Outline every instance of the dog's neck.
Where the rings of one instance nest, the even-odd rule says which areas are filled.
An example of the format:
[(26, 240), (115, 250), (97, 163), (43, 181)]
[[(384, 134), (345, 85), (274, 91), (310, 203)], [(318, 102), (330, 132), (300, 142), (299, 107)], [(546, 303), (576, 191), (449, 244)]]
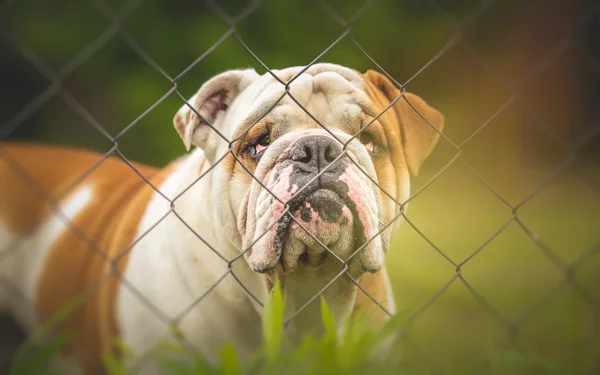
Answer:
[[(160, 191), (170, 199), (174, 199), (174, 212), (178, 218), (177, 233), (191, 240), (183, 242), (182, 249), (175, 251), (183, 272), (199, 273), (187, 261), (191, 256), (202, 262), (208, 257), (212, 258), (208, 264), (218, 264), (215, 281), (229, 268), (228, 262), (236, 259), (232, 264), (232, 272), (236, 278), (229, 275), (220, 284), (217, 291), (227, 298), (241, 300), (247, 296), (258, 312), (261, 308), (238, 284), (236, 277), (261, 303), (265, 301), (267, 293), (262, 275), (256, 274), (249, 269), (243, 257), (239, 257), (240, 253), (236, 238), (235, 227), (231, 227), (231, 223), (223, 223), (223, 215), (232, 214), (228, 202), (220, 202), (223, 198), (223, 187), (215, 182), (220, 171), (216, 168), (212, 169), (202, 150), (196, 147), (191, 153), (180, 158), (174, 172), (164, 184), (166, 191)], [(206, 291), (206, 286), (201, 283), (194, 285), (190, 282), (192, 291), (197, 297)], [(184, 275), (185, 278), (206, 280), (206, 276), (199, 278), (192, 275)], [(201, 269), (200, 272), (213, 271), (208, 269)]]

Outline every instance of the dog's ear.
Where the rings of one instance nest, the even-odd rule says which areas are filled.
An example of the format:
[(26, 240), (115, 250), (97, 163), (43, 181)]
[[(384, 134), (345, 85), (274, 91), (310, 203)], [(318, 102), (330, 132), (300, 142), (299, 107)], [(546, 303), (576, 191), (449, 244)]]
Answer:
[[(192, 144), (204, 149), (206, 145), (211, 132), (214, 132), (206, 122), (214, 126), (218, 119), (219, 115), (225, 112), (234, 100), (258, 75), (252, 68), (245, 70), (233, 70), (225, 72), (213, 77), (201, 86), (197, 93), (180, 108), (174, 117), (173, 121), (175, 128), (182, 139), (185, 146), (188, 152)], [(193, 106), (194, 110), (189, 106)]]
[[(393, 109), (399, 123), (403, 149), (410, 173), (416, 176), (422, 164), (430, 154), (436, 145), (444, 126), (444, 116), (437, 110), (429, 105), (420, 97), (411, 93), (405, 92), (402, 98), (395, 102)], [(386, 106), (401, 94), (401, 93), (388, 78), (376, 71), (370, 70), (362, 75), (370, 88), (378, 91), (384, 96), (387, 101)]]

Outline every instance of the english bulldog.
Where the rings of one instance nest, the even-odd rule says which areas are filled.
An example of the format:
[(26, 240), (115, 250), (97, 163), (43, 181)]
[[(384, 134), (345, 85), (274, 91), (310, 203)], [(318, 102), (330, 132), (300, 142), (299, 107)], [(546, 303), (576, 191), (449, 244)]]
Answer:
[[(370, 317), (373, 328), (381, 326), (396, 309), (384, 260), (392, 233), (400, 226), (402, 205), (410, 196), (410, 174), (415, 175), (436, 144), (444, 125), (444, 116), (413, 93), (401, 93), (385, 76), (375, 71), (359, 72), (339, 65), (320, 63), (307, 68), (293, 67), (260, 75), (251, 69), (227, 71), (208, 80), (175, 114), (173, 123), (187, 150), (195, 149), (160, 169), (111, 157), (104, 160), (94, 152), (24, 143), (1, 143), (0, 153), (0, 307), (31, 331), (47, 323), (56, 324), (58, 331), (75, 335), (64, 354), (72, 371), (93, 374), (102, 373), (102, 354), (115, 352), (115, 337), (139, 359), (160, 341), (181, 335), (209, 361), (216, 361), (220, 347), (231, 341), (242, 356), (248, 355), (261, 345), (261, 310), (277, 276), (286, 297), (286, 319), (291, 319), (286, 331), (291, 338), (319, 331), (320, 311), (318, 296), (322, 293), (340, 327), (348, 316), (381, 305)], [(158, 365), (150, 359), (139, 368), (143, 374), (160, 373)]]

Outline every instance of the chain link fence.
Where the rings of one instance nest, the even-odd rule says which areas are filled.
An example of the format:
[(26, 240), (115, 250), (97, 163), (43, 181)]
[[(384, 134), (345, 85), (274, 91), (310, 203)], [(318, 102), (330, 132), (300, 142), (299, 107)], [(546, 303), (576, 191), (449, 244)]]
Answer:
[[(578, 162), (582, 150), (596, 141), (600, 128), (597, 122), (585, 129), (575, 142), (568, 142), (531, 110), (523, 99), (523, 92), (553, 64), (567, 52), (583, 31), (600, 13), (600, 2), (591, 2), (585, 5), (575, 21), (565, 24), (547, 10), (554, 1), (539, 1), (539, 17), (555, 25), (560, 34), (553, 47), (516, 81), (506, 79), (470, 39), (467, 30), (494, 6), (494, 0), (477, 1), (459, 18), (439, 1), (429, 0), (420, 5), (437, 17), (442, 24), (452, 30), (442, 47), (412, 75), (403, 81), (396, 80), (369, 53), (369, 48), (356, 40), (352, 26), (377, 6), (379, 2), (368, 0), (349, 17), (343, 17), (329, 1), (320, 0), (304, 4), (329, 15), (331, 21), (339, 24), (339, 36), (289, 81), (280, 79), (238, 32), (238, 26), (256, 12), (261, 12), (263, 1), (253, 0), (238, 14), (230, 14), (215, 0), (209, 0), (207, 4), (212, 13), (227, 25), (227, 30), (186, 68), (174, 75), (166, 72), (123, 23), (145, 0), (131, 0), (116, 9), (103, 0), (90, 1), (96, 12), (108, 22), (106, 29), (69, 61), (54, 69), (8, 30), (3, 35), (28, 63), (50, 82), (48, 86), (0, 126), (0, 135), (6, 140), (51, 99), (60, 98), (69, 108), (89, 125), (89, 130), (106, 139), (110, 145), (92, 167), (56, 194), (51, 194), (20, 165), (20, 161), (0, 146), (0, 159), (48, 201), (54, 215), (94, 252), (110, 264), (114, 273), (119, 274), (117, 265), (144, 237), (169, 216), (174, 216), (227, 265), (227, 271), (191, 305), (174, 317), (166, 315), (159, 306), (155, 306), (125, 278), (121, 278), (122, 286), (129, 290), (167, 326), (174, 327), (226, 278), (233, 277), (252, 299), (260, 305), (264, 303), (247, 288), (234, 272), (233, 263), (244, 262), (244, 255), (261, 236), (232, 259), (227, 259), (177, 212), (178, 200), (187, 190), (172, 199), (165, 195), (120, 148), (121, 140), (143, 121), (145, 117), (169, 98), (177, 97), (201, 117), (179, 88), (189, 72), (227, 41), (235, 41), (262, 68), (286, 89), (280, 98), (236, 139), (229, 139), (204, 120), (229, 146), (228, 152), (220, 156), (188, 189), (202, 179), (230, 155), (266, 190), (286, 208), (280, 217), (270, 225), (269, 229), (286, 215), (342, 265), (341, 271), (322, 289), (321, 293), (342, 277), (349, 277), (368, 298), (380, 306), (380, 301), (370, 295), (348, 271), (351, 259), (398, 220), (402, 220), (453, 268), (453, 274), (435, 294), (415, 310), (406, 322), (406, 326), (417, 320), (450, 288), (458, 283), (463, 285), (491, 319), (507, 333), (507, 343), (515, 342), (523, 328), (554, 300), (566, 288), (572, 288), (589, 307), (590, 311), (598, 311), (600, 302), (597, 295), (576, 278), (577, 270), (600, 252), (598, 237), (595, 245), (568, 261), (540, 236), (520, 214), (527, 204)], [(312, 233), (290, 212), (289, 201), (283, 201), (258, 180), (235, 151), (234, 144), (245, 135), (285, 97), (291, 98), (313, 120), (333, 137), (338, 138), (290, 93), (290, 84), (314, 64), (327, 60), (327, 54), (342, 42), (349, 43), (377, 69), (393, 82), (402, 93), (347, 142), (340, 141), (343, 151), (330, 165), (347, 156), (347, 145), (398, 101), (406, 101), (433, 129), (438, 130), (403, 96), (413, 81), (460, 44), (468, 57), (511, 94), (463, 141), (454, 141), (444, 132), (440, 133), (440, 143), (452, 149), (451, 156), (414, 191), (406, 201), (398, 201), (393, 193), (385, 191), (353, 158), (349, 158), (382, 192), (398, 206), (399, 214), (373, 237), (369, 239), (346, 260), (341, 259)], [(160, 196), (170, 204), (170, 210), (156, 220), (149, 230), (137, 238), (115, 257), (108, 256), (101, 246), (91, 239), (61, 211), (59, 201), (82, 185), (83, 181), (108, 159), (114, 157), (126, 164)], [(405, 211), (406, 205), (424, 192), (450, 168), (458, 164), (464, 166), (493, 196), (511, 211), (506, 220), (482, 243), (464, 257), (453, 256), (442, 246), (438, 246)], [(90, 59), (104, 46), (119, 37), (130, 50), (164, 80), (164, 94), (136, 118), (115, 134), (107, 130), (63, 83), (71, 74)], [(463, 150), (510, 107), (517, 107), (527, 122), (533, 125), (540, 136), (550, 140), (565, 153), (563, 159), (550, 170), (540, 182), (519, 200), (508, 199), (473, 166)], [(524, 312), (515, 318), (504, 313), (493, 304), (464, 271), (465, 267), (510, 226), (516, 224), (539, 251), (562, 274), (561, 280)], [(401, 339), (423, 362), (431, 363), (428, 353), (408, 331), (402, 331)], [(20, 238), (0, 250), (0, 262), (19, 249), (20, 243), (41, 225), (41, 219), (25, 230)], [(10, 279), (2, 278), (0, 284), (15, 300), (24, 298), (22, 291)], [(18, 1), (5, 1), (1, 11), (9, 17), (13, 8), (26, 6)], [(600, 64), (592, 55), (584, 52), (579, 58), (587, 64), (597, 68)], [(88, 297), (108, 282), (110, 274), (98, 280), (88, 292)], [(286, 325), (321, 295), (317, 293), (290, 317)], [(579, 176), (597, 192), (597, 186), (583, 171)], [(466, 228), (456, 236), (467, 236), (470, 230)], [(311, 182), (327, 172), (325, 167)], [(444, 372), (432, 364), (432, 372)]]

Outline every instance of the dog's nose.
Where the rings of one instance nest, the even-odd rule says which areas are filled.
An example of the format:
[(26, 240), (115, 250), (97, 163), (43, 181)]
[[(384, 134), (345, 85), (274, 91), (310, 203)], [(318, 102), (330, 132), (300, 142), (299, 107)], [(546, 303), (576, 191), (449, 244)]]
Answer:
[(337, 158), (340, 156), (343, 150), (341, 144), (337, 140), (325, 135), (314, 135), (304, 137), (296, 144), (291, 156), (292, 160), (299, 162), (312, 167), (319, 171), (325, 168)]

